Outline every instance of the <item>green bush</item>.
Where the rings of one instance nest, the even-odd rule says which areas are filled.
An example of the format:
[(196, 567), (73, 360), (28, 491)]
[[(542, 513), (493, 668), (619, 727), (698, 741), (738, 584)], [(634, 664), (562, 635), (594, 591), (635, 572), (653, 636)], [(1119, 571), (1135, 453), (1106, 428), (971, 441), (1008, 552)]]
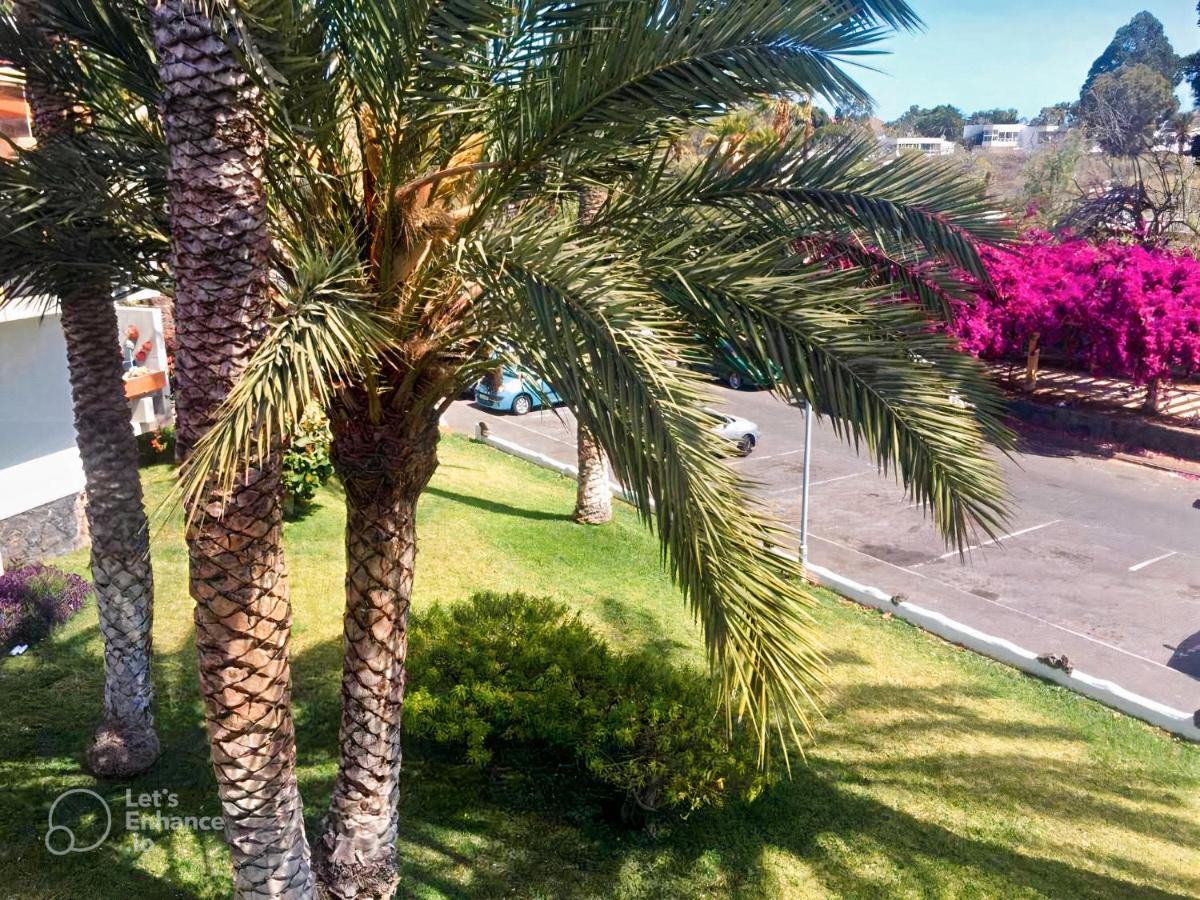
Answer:
[(313, 406), (307, 410), (294, 430), (290, 444), (283, 457), (282, 474), (285, 493), (285, 513), (290, 516), (301, 512), (310, 505), (318, 489), (334, 474), (329, 450), (332, 438), (327, 420), (319, 407)]
[(485, 766), (508, 745), (524, 745), (576, 766), (623, 799), (626, 819), (644, 820), (647, 814), (663, 809), (688, 810), (722, 803), (731, 795), (753, 800), (774, 777), (758, 769), (756, 736), (739, 727), (729, 736), (711, 678), (703, 671), (673, 665), (648, 652), (628, 654), (613, 651), (564, 606), (545, 599), (485, 593), (453, 606), (436, 608), (413, 621), (409, 659), (409, 681), (404, 720), (405, 734), (455, 748), (473, 765)]

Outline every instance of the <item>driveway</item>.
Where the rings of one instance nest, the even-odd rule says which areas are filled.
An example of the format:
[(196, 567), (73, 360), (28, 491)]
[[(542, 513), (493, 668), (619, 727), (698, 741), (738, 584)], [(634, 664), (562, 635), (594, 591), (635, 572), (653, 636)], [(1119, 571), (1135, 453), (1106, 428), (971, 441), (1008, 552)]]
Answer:
[[(1020, 455), (1001, 461), (1017, 509), (1001, 542), (974, 545), (963, 559), (943, 543), (919, 506), (910, 503), (899, 486), (839, 441), (827, 424), (814, 429), (810, 517), (810, 560), (859, 582), (908, 599), (1041, 654), (1064, 654), (1077, 668), (1182, 711), (1200, 708), (1200, 482), (1122, 462), (1081, 455), (1045, 437), (1026, 435)], [(734, 392), (714, 384), (715, 397), (727, 411), (759, 423), (763, 437), (752, 456), (732, 461), (785, 522), (799, 525), (804, 428), (802, 413), (764, 392)], [(451, 428), (469, 433), (483, 420), (494, 434), (573, 465), (575, 461), (573, 418), (565, 408), (522, 416), (497, 415), (460, 400), (446, 415)]]

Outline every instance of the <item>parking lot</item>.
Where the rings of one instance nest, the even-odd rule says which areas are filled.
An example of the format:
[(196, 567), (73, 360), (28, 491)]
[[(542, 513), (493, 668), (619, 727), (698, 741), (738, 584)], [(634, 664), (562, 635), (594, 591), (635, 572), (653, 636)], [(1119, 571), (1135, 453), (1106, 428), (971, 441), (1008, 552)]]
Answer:
[[(965, 560), (944, 544), (920, 508), (905, 497), (903, 489), (838, 440), (827, 424), (814, 429), (811, 483), (810, 560), (848, 577), (909, 599), (979, 629), (1010, 640), (1040, 654), (1065, 654), (1074, 666), (1177, 709), (1192, 711), (1200, 702), (1200, 482), (1140, 466), (1076, 454), (1053, 441), (1027, 436), (1019, 456), (1001, 461), (1017, 508), (1003, 540), (971, 547)], [(734, 391), (714, 385), (713, 392), (722, 409), (759, 423), (762, 439), (752, 456), (732, 461), (786, 523), (799, 525), (804, 429), (802, 413), (764, 392)], [(539, 411), (520, 417), (491, 413), (461, 400), (446, 414), (449, 426), (468, 433), (481, 420), (497, 435), (566, 462), (575, 463), (574, 422), (567, 410)]]

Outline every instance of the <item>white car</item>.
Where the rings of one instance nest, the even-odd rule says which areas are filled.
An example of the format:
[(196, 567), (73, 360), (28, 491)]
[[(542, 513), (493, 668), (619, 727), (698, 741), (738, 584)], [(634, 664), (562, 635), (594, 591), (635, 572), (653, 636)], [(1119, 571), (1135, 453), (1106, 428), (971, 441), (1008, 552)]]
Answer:
[(739, 452), (742, 456), (750, 455), (759, 441), (760, 432), (758, 424), (743, 418), (730, 415), (710, 409), (706, 411), (717, 417), (721, 421), (713, 430), (720, 436), (736, 444)]

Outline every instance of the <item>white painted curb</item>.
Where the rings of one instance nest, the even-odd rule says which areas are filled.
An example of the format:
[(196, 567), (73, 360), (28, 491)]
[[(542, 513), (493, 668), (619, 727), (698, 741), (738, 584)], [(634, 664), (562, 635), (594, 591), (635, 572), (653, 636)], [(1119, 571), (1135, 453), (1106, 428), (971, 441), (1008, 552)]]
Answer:
[[(1039, 661), (1037, 654), (1006, 639), (991, 635), (950, 618), (936, 611), (905, 600), (894, 602), (891, 595), (877, 588), (861, 584), (816, 564), (808, 563), (805, 574), (814, 582), (860, 604), (886, 612), (951, 642), (1025, 672), (1055, 683), (1191, 741), (1200, 742), (1200, 730), (1192, 714), (1168, 706), (1130, 691), (1113, 682), (1090, 675), (1078, 669), (1068, 672)], [(577, 476), (577, 467), (559, 462), (546, 455), (492, 435), (477, 426), (475, 440), (522, 459), (572, 478)], [(631, 499), (620, 485), (612, 483), (614, 495), (627, 502)]]
[(809, 563), (805, 572), (814, 582), (858, 603), (884, 611), (954, 643), (1025, 672), (1053, 682), (1189, 740), (1200, 742), (1200, 729), (1196, 725), (1192, 714), (1168, 706), (1130, 691), (1111, 681), (1090, 675), (1075, 667), (1070, 673), (1039, 661), (1037, 654), (1006, 639), (991, 635), (950, 618), (941, 613), (907, 601), (893, 602), (892, 597), (877, 588), (863, 585), (820, 566)]

